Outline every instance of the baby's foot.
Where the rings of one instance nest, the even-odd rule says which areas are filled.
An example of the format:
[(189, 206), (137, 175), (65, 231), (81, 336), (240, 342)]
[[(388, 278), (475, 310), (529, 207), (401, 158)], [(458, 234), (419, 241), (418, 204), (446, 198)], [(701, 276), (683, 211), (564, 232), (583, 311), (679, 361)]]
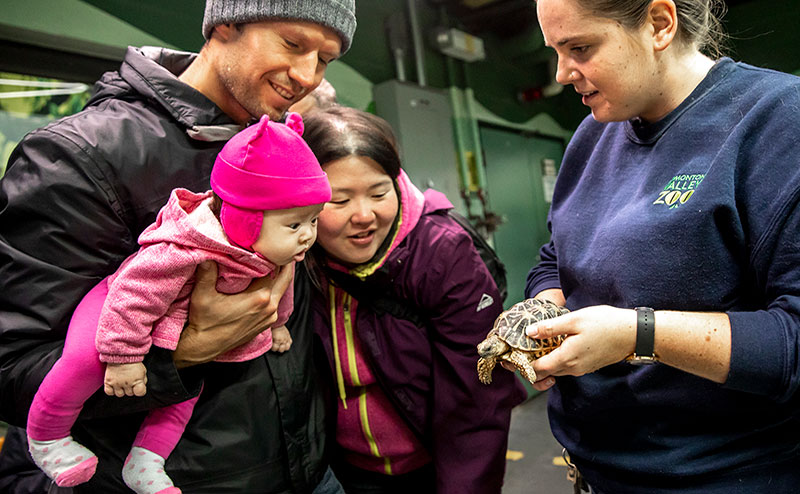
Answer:
[(90, 450), (73, 440), (71, 435), (61, 439), (46, 441), (37, 441), (28, 437), (30, 455), (37, 466), (60, 487), (71, 487), (86, 482), (94, 475), (98, 461), (97, 457)]
[(164, 470), (165, 459), (159, 455), (143, 448), (134, 446), (125, 461), (122, 474), (125, 484), (138, 494), (180, 494), (181, 490), (175, 486)]
[(291, 334), (285, 326), (272, 329), (272, 345), (271, 350), (277, 352), (283, 353), (290, 349), (292, 342)]

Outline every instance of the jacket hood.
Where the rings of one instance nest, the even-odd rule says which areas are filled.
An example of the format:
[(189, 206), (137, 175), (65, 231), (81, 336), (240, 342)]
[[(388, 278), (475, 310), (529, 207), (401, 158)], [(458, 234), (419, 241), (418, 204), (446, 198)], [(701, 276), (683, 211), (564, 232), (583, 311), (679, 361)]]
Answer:
[(193, 53), (176, 51), (158, 47), (128, 47), (119, 71), (105, 73), (102, 78), (95, 83), (93, 96), (86, 106), (98, 105), (109, 98), (126, 99), (138, 99), (145, 98), (156, 103), (176, 121), (184, 127), (189, 135), (197, 140), (208, 141), (228, 140), (244, 127), (237, 124), (217, 106), (203, 94), (181, 81), (177, 78), (194, 60), (197, 55)]
[(159, 212), (155, 222), (141, 233), (138, 243), (142, 246), (163, 242), (176, 243), (188, 249), (200, 249), (231, 257), (237, 261), (250, 266), (263, 268), (265, 262), (274, 270), (275, 265), (259, 254), (239, 247), (229, 242), (217, 218), (209, 207), (212, 196), (212, 191), (197, 194), (186, 189), (176, 188), (171, 194), (167, 204)]

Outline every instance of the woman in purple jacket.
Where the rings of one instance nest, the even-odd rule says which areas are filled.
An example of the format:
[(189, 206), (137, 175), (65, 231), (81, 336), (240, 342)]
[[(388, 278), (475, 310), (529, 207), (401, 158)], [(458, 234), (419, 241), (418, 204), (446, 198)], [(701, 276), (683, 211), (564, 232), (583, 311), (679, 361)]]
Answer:
[[(503, 307), (496, 285), (472, 243), (470, 236), (448, 216), (434, 213), (453, 207), (440, 192), (429, 190), (422, 194), (402, 171), (394, 137), (387, 123), (374, 115), (349, 108), (337, 107), (308, 115), (305, 137), (327, 174), (334, 194), (319, 217), (317, 246), (312, 251), (312, 274), (320, 289), (313, 301), (315, 325), (330, 363), (331, 384), (337, 403), (335, 472), (348, 493), (466, 492), (499, 493), (502, 485), (511, 408), (522, 400), (523, 391), (511, 373), (489, 388), (478, 381), (476, 372), (477, 348)], [(386, 311), (375, 298), (391, 297), (423, 317), (417, 323)]]

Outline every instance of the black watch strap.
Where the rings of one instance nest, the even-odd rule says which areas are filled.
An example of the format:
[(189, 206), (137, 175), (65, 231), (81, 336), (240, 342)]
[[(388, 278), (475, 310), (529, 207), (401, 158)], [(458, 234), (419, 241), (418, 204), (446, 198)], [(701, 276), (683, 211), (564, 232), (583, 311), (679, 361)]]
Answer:
[(637, 307), (635, 310), (637, 314), (637, 332), (635, 349), (632, 361), (639, 361), (641, 364), (643, 360), (655, 362), (656, 358), (654, 351), (654, 309), (647, 307)]

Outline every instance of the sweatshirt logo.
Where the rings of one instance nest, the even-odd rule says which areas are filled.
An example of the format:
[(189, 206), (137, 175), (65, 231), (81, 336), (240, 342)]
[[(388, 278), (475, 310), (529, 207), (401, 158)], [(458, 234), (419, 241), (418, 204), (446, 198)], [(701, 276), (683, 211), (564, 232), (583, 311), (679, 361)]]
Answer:
[(693, 196), (696, 190), (705, 177), (705, 174), (683, 174), (674, 176), (659, 194), (658, 198), (651, 204), (665, 206), (669, 209), (675, 209), (684, 204)]
[(493, 298), (489, 295), (484, 293), (481, 298), (477, 307), (476, 312), (479, 312), (484, 309), (492, 305), (494, 302)]

